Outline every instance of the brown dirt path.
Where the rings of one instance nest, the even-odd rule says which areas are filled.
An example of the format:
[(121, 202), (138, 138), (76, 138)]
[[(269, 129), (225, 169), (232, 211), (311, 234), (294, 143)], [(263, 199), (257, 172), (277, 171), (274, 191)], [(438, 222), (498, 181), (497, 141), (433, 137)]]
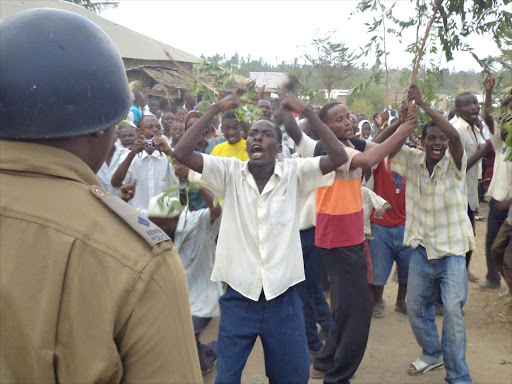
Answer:
[[(467, 303), (464, 309), (467, 332), (467, 360), (474, 384), (512, 384), (512, 306), (505, 304), (505, 299), (497, 294), (504, 290), (481, 291), (478, 287), (479, 283), (469, 283), (469, 293)], [(406, 372), (408, 365), (418, 357), (420, 350), (413, 336), (407, 317), (393, 311), (398, 285), (390, 279), (384, 293), (387, 304), (385, 318), (372, 320), (369, 342), (362, 364), (351, 382), (355, 384), (425, 384), (444, 383), (445, 370), (441, 369), (416, 377), (408, 376)], [(265, 373), (262, 346), (258, 339), (245, 367), (242, 378), (242, 383), (255, 384), (268, 383)], [(486, 222), (477, 222), (477, 249), (473, 256), (471, 271), (483, 281), (486, 273), (485, 252), (485, 242)], [(215, 340), (218, 329), (218, 317), (209, 326), (205, 331), (202, 339), (206, 341)], [(214, 383), (215, 371), (203, 379), (205, 384)], [(486, 218), (488, 211), (488, 204), (481, 204), (481, 214)], [(438, 317), (437, 322), (440, 333), (442, 328), (442, 318)], [(311, 384), (321, 384), (320, 380), (310, 379)]]

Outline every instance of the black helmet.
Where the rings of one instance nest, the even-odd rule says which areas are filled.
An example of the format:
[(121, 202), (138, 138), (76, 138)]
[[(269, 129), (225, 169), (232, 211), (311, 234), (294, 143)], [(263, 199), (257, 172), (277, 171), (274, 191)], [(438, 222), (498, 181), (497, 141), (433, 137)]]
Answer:
[(121, 58), (111, 39), (96, 25), (82, 16), (71, 12), (54, 9), (33, 9), (20, 12), (0, 22), (0, 138), (54, 138), (80, 135), (104, 129), (123, 119), (127, 114), (131, 105), (129, 88), (125, 69)]

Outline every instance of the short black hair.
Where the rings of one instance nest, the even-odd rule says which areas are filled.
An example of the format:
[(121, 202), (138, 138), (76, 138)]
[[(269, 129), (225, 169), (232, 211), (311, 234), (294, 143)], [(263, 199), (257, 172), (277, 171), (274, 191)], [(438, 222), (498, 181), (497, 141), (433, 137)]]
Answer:
[(236, 114), (233, 110), (229, 110), (223, 114), (222, 117), (222, 121), (224, 121), (226, 119), (238, 119), (236, 118)]
[(379, 115), (379, 113), (375, 113), (373, 116), (374, 121)]
[(425, 140), (427, 135), (427, 132), (428, 128), (434, 127), (438, 127), (437, 126), (432, 120), (431, 122), (424, 124), (422, 130), (422, 140)]
[(448, 120), (450, 120), (454, 118), (456, 113), (455, 114), (455, 110), (450, 110), (448, 114)]
[(337, 105), (341, 105), (341, 103), (337, 102), (333, 102), (325, 105), (321, 108), (318, 114), (319, 117), (322, 122), (326, 123), (327, 121), (327, 119), (328, 111), (332, 108)]
[(137, 122), (136, 126), (140, 129), (142, 125), (142, 120), (143, 122), (144, 118), (147, 118), (152, 117), (156, 119), (156, 117), (154, 115), (150, 114), (146, 115), (141, 116)]
[(458, 108), (462, 102), (462, 99), (468, 96), (474, 96), (474, 94), (470, 92), (463, 92), (456, 97), (455, 102), (455, 108)]
[(264, 117), (262, 117), (262, 118), (256, 121), (253, 125), (257, 123), (259, 121), (266, 121), (272, 124), (275, 130), (277, 140), (280, 144), (282, 143), (282, 139), (283, 137), (282, 132), (279, 126), (272, 120), (268, 118)]

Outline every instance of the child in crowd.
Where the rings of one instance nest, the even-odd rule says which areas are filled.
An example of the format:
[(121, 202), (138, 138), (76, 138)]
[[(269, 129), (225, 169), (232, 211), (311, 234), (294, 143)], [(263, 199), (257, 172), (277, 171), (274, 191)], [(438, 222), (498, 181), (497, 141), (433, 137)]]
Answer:
[[(218, 368), (217, 383), (240, 382), (243, 368), (256, 340), (259, 335), (264, 348), (266, 372), (271, 382), (307, 383), (309, 379), (309, 360), (302, 307), (294, 285), (305, 279), (299, 235), (299, 210), (307, 196), (317, 188), (332, 183), (334, 176), (333, 171), (346, 161), (346, 154), (341, 144), (312, 111), (296, 98), (290, 97), (282, 101), (281, 108), (304, 114), (315, 127), (326, 146), (328, 155), (319, 158), (293, 159), (277, 162), (276, 157), (281, 150), (281, 130), (270, 120), (259, 120), (251, 126), (247, 141), (248, 163), (234, 158), (223, 158), (194, 152), (197, 143), (202, 140), (210, 120), (217, 114), (241, 105), (241, 99), (233, 93), (208, 109), (191, 128), (187, 130), (175, 149), (174, 154), (178, 160), (200, 174), (200, 182), (225, 202), (212, 280), (227, 282), (227, 290), (220, 300), (222, 310), (218, 338)], [(291, 113), (286, 113), (286, 118), (295, 121)]]
[(371, 130), (372, 130), (370, 122), (368, 120), (364, 120), (358, 123), (358, 129), (359, 137), (362, 139), (366, 141), (371, 141), (372, 137), (371, 136)]
[(222, 115), (222, 131), (226, 140), (225, 142), (216, 145), (211, 152), (211, 155), (223, 157), (233, 157), (243, 161), (248, 161), (249, 159), (246, 148), (246, 140), (241, 138), (242, 126), (240, 122), (236, 119), (236, 115), (234, 111), (228, 111)]
[(220, 314), (219, 299), (223, 292), (221, 282), (215, 282), (210, 279), (215, 260), (215, 240), (219, 231), (222, 208), (219, 204), (214, 204), (212, 193), (205, 188), (201, 188), (200, 192), (207, 204), (207, 208), (191, 211), (186, 207), (182, 211), (182, 205), (178, 199), (160, 194), (150, 200), (148, 211), (148, 217), (166, 233), (172, 240), (177, 250), (184, 267), (188, 282), (191, 311), (201, 370), (204, 374), (209, 373), (213, 370), (217, 356), (216, 352), (217, 348), (216, 341), (205, 344), (200, 343), (200, 335), (212, 319)]
[[(381, 145), (353, 138), (352, 125), (348, 109), (341, 103), (331, 103), (324, 106), (319, 113), (319, 117), (335, 135), (337, 141), (343, 144), (349, 160), (336, 171), (336, 179), (332, 186), (321, 188), (315, 192), (317, 214), (316, 219), (316, 236), (315, 243), (319, 248), (329, 275), (333, 295), (335, 326), (329, 334), (325, 346), (315, 360), (311, 373), (312, 378), (324, 378), (325, 383), (347, 383), (356, 371), (364, 355), (368, 338), (372, 310), (368, 287), (366, 263), (363, 255), (364, 229), (363, 207), (361, 185), (362, 169), (376, 165), (387, 155), (401, 146), (406, 139), (416, 122), (417, 115), (411, 113), (409, 119), (387, 140)], [(287, 131), (297, 146), (299, 154), (306, 156), (313, 154), (318, 156), (325, 153), (324, 140), (317, 142), (306, 136), (292, 120), (291, 124), (285, 124)]]
[(176, 145), (179, 141), (183, 135), (185, 131), (185, 124), (179, 121), (174, 121), (171, 125), (170, 131), (170, 135), (171, 147), (172, 148), (174, 149)]
[(161, 128), (159, 121), (152, 115), (145, 115), (139, 119), (138, 124), (137, 133), (139, 137), (134, 143), (130, 151), (125, 154), (120, 160), (119, 166), (112, 176), (111, 185), (118, 188), (123, 184), (129, 184), (136, 180), (137, 182), (134, 198), (128, 203), (144, 214), (147, 214), (147, 210), (149, 202), (154, 196), (171, 188), (176, 188), (176, 196), (179, 196), (179, 181), (175, 174), (172, 166), (166, 157), (171, 154), (171, 150), (162, 136), (158, 136)]
[(161, 120), (161, 124), (163, 128), (163, 135), (170, 139), (170, 131), (172, 123), (176, 120), (176, 116), (171, 112), (166, 112), (162, 115)]
[(178, 120), (184, 122), (186, 117), (187, 113), (186, 109), (182, 107), (177, 107), (175, 112), (176, 120)]
[[(392, 158), (391, 170), (405, 177), (407, 181), (406, 198), (406, 221), (404, 244), (414, 248), (410, 262), (407, 291), (408, 301), (407, 307), (410, 324), (422, 352), (419, 358), (411, 364), (407, 373), (417, 375), (445, 365), (447, 374), (445, 380), (449, 383), (472, 383), (465, 357), (466, 345), (466, 333), (462, 311), (468, 294), (465, 254), (474, 248), (474, 238), (470, 220), (467, 214), (467, 198), (461, 184), (465, 182), (467, 159), (461, 139), (456, 129), (444, 118), (424, 102), (418, 88), (411, 84), (408, 97), (426, 112), (433, 121), (423, 128), (422, 141), (425, 151), (403, 146)], [(442, 342), (440, 342), (434, 317), (434, 307), (440, 291), (444, 312)]]

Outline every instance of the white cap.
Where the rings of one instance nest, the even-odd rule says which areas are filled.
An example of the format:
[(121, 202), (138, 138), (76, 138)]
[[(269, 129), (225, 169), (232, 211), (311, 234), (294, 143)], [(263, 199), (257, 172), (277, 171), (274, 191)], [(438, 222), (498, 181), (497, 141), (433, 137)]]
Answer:
[(160, 194), (154, 197), (149, 201), (148, 212), (148, 217), (164, 217), (173, 218), (179, 216), (183, 209), (183, 206), (178, 198), (169, 196), (164, 193), (160, 193)]

